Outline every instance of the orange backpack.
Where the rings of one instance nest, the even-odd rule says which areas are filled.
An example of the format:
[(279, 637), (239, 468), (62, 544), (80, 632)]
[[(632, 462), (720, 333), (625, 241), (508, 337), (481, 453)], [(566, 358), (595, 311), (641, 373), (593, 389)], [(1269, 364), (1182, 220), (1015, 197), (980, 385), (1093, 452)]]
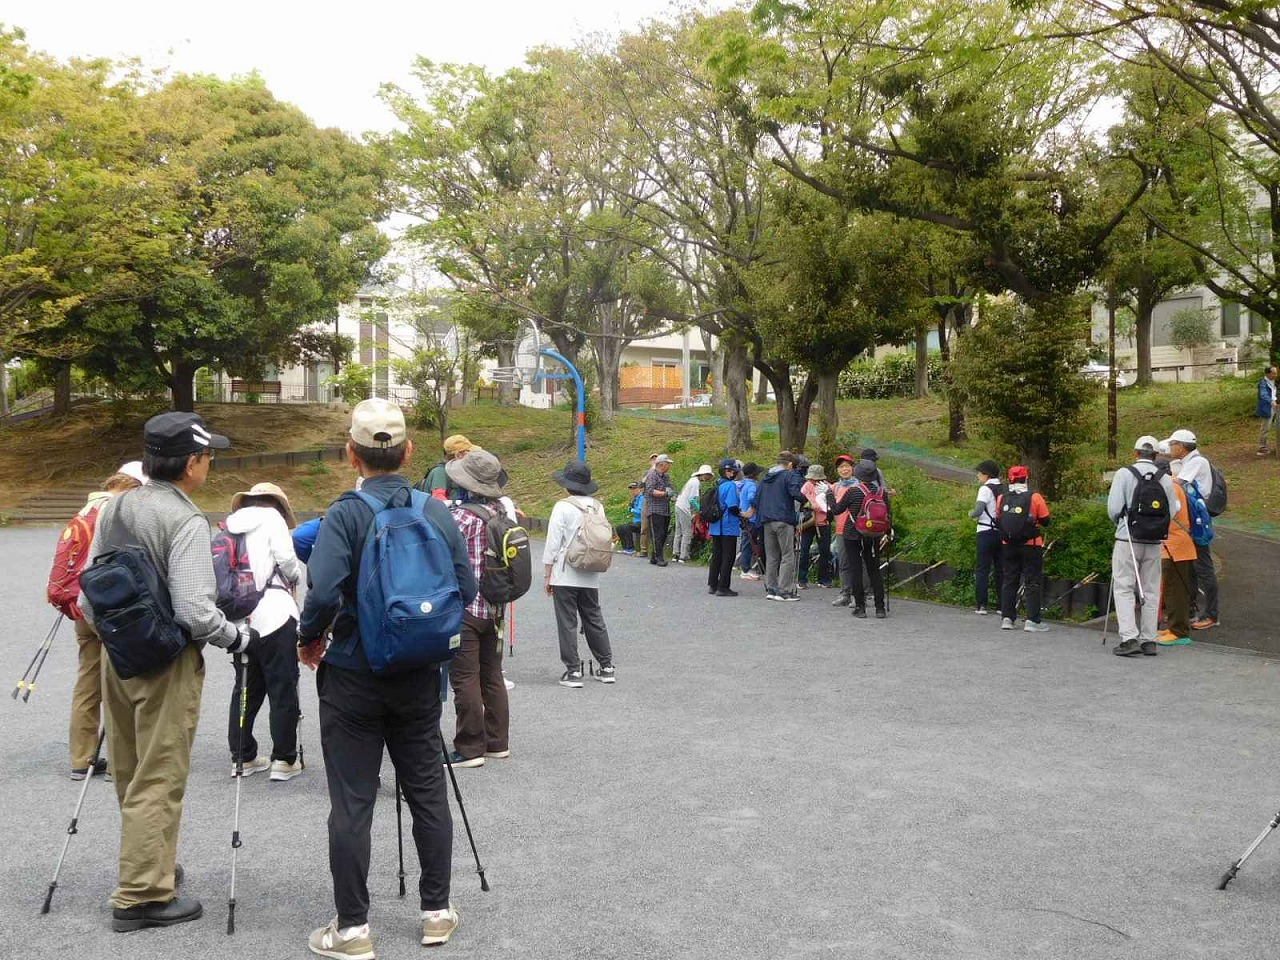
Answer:
[(76, 516), (63, 531), (58, 543), (48, 580), (46, 594), (48, 602), (73, 620), (83, 620), (83, 615), (77, 605), (80, 594), (79, 576), (85, 566), (93, 538), (98, 514), (100, 507), (96, 507), (85, 514)]

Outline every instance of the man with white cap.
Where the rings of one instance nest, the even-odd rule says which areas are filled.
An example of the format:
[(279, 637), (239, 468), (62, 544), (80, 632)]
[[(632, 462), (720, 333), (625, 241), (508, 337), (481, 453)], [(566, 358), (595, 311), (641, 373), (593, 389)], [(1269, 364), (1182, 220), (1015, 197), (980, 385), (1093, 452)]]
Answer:
[(1108, 515), (1116, 525), (1112, 562), (1112, 582), (1120, 641), (1113, 654), (1124, 657), (1157, 655), (1157, 625), (1162, 568), (1163, 542), (1168, 536), (1169, 524), (1180, 508), (1173, 481), (1167, 470), (1153, 462), (1159, 445), (1155, 437), (1144, 434), (1134, 444), (1134, 463), (1115, 472), (1108, 498)]
[(709, 464), (703, 464), (690, 477), (683, 486), (675, 502), (675, 515), (676, 525), (672, 551), (673, 562), (685, 563), (689, 561), (693, 540), (692, 517), (696, 509), (702, 482), (714, 480), (714, 474)]
[[(1214, 482), (1212, 466), (1199, 450), (1196, 435), (1188, 429), (1177, 429), (1167, 440), (1172, 458), (1181, 461), (1179, 479), (1188, 490), (1194, 485), (1203, 499), (1209, 501), (1214, 494)], [(1192, 604), (1197, 607), (1199, 615), (1191, 624), (1193, 629), (1201, 630), (1211, 628), (1218, 624), (1219, 612), (1218, 583), (1210, 546), (1198, 544), (1195, 568), (1195, 580), (1192, 586)]]
[(673, 485), (668, 475), (673, 462), (671, 457), (666, 454), (661, 454), (656, 457), (654, 467), (646, 476), (644, 489), (646, 501), (651, 543), (650, 564), (666, 567), (667, 563), (664, 555), (669, 527)]

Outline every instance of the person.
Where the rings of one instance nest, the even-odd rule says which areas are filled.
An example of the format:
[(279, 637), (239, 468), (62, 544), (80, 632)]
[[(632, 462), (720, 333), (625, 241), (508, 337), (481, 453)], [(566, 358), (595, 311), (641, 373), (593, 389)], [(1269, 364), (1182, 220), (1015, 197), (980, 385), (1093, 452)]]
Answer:
[(318, 516), (309, 520), (300, 523), (291, 531), (295, 554), (299, 560), (304, 563), (308, 561), (318, 535), (319, 528), (323, 520), (323, 516)]
[(665, 552), (670, 520), (671, 494), (674, 488), (669, 476), (669, 472), (673, 462), (670, 456), (662, 454), (657, 456), (654, 467), (646, 477), (645, 484), (645, 495), (651, 542), (650, 563), (662, 567), (667, 566)]
[(842, 488), (841, 498), (837, 501), (833, 492), (827, 492), (828, 508), (832, 514), (844, 514), (848, 518), (842, 528), (845, 554), (849, 557), (851, 599), (853, 603), (852, 615), (857, 618), (866, 618), (866, 584), (863, 578), (864, 568), (872, 591), (876, 618), (883, 619), (887, 617), (887, 602), (882, 572), (880, 566), (881, 544), (886, 532), (878, 530), (871, 532), (861, 529), (858, 520), (862, 517), (864, 503), (869, 496), (883, 493), (890, 529), (892, 522), (890, 494), (879, 478), (881, 474), (873, 461), (864, 459), (859, 461), (852, 470), (852, 483)]
[(1045, 632), (1050, 628), (1041, 622), (1042, 576), (1044, 541), (1041, 532), (1052, 521), (1047, 504), (1039, 492), (1031, 492), (1028, 487), (1029, 471), (1024, 465), (1010, 466), (1008, 473), (1009, 487), (996, 498), (997, 524), (1001, 529), (1003, 579), (1001, 597), (1001, 629), (1014, 630), (1020, 585), (1024, 591), (1027, 614), (1024, 632)]
[[(203, 914), (198, 899), (177, 895), (177, 844), (204, 679), (203, 648), (207, 643), (233, 654), (243, 652), (255, 639), (249, 627), (232, 624), (219, 610), (207, 518), (190, 498), (206, 481), (214, 451), (229, 448), (230, 440), (209, 430), (202, 418), (192, 413), (172, 412), (154, 416), (145, 423), (143, 467), (148, 483), (107, 500), (98, 514), (90, 560), (122, 543), (140, 546), (170, 594), (173, 618), (189, 642), (163, 667), (124, 680), (109, 655), (102, 660), (102, 691), (106, 738), (121, 816), (118, 885), (111, 897), (113, 930), (121, 932), (193, 921)], [(82, 611), (92, 626), (96, 616), (91, 604), (82, 596)]]
[(721, 513), (720, 517), (709, 525), (711, 552), (708, 579), (709, 593), (719, 597), (735, 597), (739, 594), (730, 588), (732, 571), (737, 553), (738, 538), (741, 532), (739, 491), (736, 483), (737, 463), (733, 458), (726, 457), (719, 462), (720, 476), (717, 491)]
[[(833, 533), (833, 550), (837, 566), (840, 585), (840, 594), (832, 602), (832, 606), (843, 607), (850, 605), (852, 596), (852, 565), (855, 559), (846, 548), (844, 534), (848, 523), (849, 513), (847, 509), (836, 512), (830, 511)], [(855, 462), (849, 453), (841, 453), (835, 459), (837, 481), (830, 491), (832, 500), (836, 504), (848, 494), (849, 488), (855, 484), (854, 473)]]
[(563, 687), (579, 688), (583, 687), (583, 672), (578, 650), (578, 624), (580, 618), (589, 650), (598, 663), (596, 679), (605, 684), (615, 683), (616, 677), (610, 640), (599, 602), (600, 573), (580, 570), (567, 563), (568, 549), (580, 527), (586, 510), (603, 510), (593, 495), (599, 489), (586, 462), (571, 459), (563, 469), (553, 473), (553, 478), (568, 494), (555, 504), (548, 522), (543, 555), (545, 563), (545, 592), (553, 599), (563, 672), (558, 682)]
[[(1195, 577), (1192, 586), (1192, 601), (1199, 614), (1190, 624), (1195, 631), (1214, 628), (1219, 622), (1219, 591), (1216, 571), (1210, 544), (1196, 544), (1197, 557), (1194, 567)], [(1196, 435), (1188, 429), (1177, 429), (1167, 440), (1172, 458), (1181, 461), (1179, 478), (1188, 490), (1193, 486), (1197, 488), (1201, 497), (1207, 500), (1213, 495), (1214, 485), (1211, 463), (1199, 450)]]
[(627, 486), (632, 498), (629, 508), (631, 519), (630, 523), (615, 526), (615, 532), (622, 546), (621, 552), (625, 555), (636, 555), (636, 537), (639, 535), (644, 502), (643, 485), (637, 481), (633, 481)]
[(976, 501), (968, 516), (977, 521), (975, 582), (976, 614), (985, 616), (988, 612), (991, 576), (993, 571), (997, 602), (995, 606), (999, 607), (1002, 578), (1002, 537), (996, 522), (996, 502), (1002, 490), (999, 467), (991, 460), (985, 460), (975, 467), (979, 487)]
[(877, 481), (889, 496), (897, 493), (887, 486), (884, 475), (881, 469), (878, 465), (879, 456), (876, 450), (868, 447), (863, 449), (860, 454), (860, 460), (866, 460), (871, 462), (876, 468), (876, 477)]
[(690, 477), (683, 486), (675, 502), (675, 515), (676, 525), (672, 551), (673, 562), (688, 563), (693, 541), (693, 515), (698, 509), (701, 484), (713, 480), (715, 476), (709, 465), (703, 464)]
[[(78, 668), (72, 694), (68, 742), (70, 758), (70, 780), (77, 781), (106, 773), (109, 761), (101, 755), (91, 768), (101, 722), (102, 686), (101, 672), (102, 644), (91, 624), (85, 620), (78, 603), (79, 595), (78, 572), (86, 565), (99, 510), (112, 496), (134, 489), (147, 481), (140, 461), (130, 461), (105, 480), (102, 490), (90, 493), (84, 505), (58, 539), (75, 555), (55, 555), (49, 579), (51, 590), (55, 582), (72, 595), (66, 603), (55, 602), (52, 593), (49, 598), (59, 610), (71, 619), (78, 648)], [(76, 569), (63, 569), (63, 562), (79, 561)]]
[[(374, 524), (374, 512), (362, 496), (349, 491), (328, 508), (308, 566), (308, 588), (298, 628), (299, 660), (316, 671), (321, 739), (330, 803), (328, 823), (329, 853), (336, 917), (311, 933), (307, 945), (317, 955), (347, 957), (374, 955), (368, 920), (371, 825), (384, 748), (390, 756), (413, 826), (412, 830), (421, 869), (419, 885), (423, 945), (446, 943), (461, 920), (449, 901), (452, 852), (452, 825), (442, 763), (440, 672), (438, 664), (375, 675), (370, 668), (361, 638), (357, 607), (357, 586), (361, 581), (361, 553)], [(397, 506), (411, 503), (410, 484), (399, 472), (413, 453), (401, 409), (386, 399), (370, 399), (354, 406), (347, 448), (348, 462), (361, 478), (360, 494)], [(447, 507), (436, 498), (428, 498), (422, 513), (448, 548), (458, 588), (465, 604), (473, 602), (479, 589), (462, 537)], [(325, 635), (332, 624), (332, 638), (326, 648)]]
[(457, 434), (446, 438), (443, 443), (443, 458), (434, 465), (415, 487), (444, 502), (449, 502), (457, 499), (457, 489), (450, 484), (446, 468), (448, 463), (464, 456), (475, 447), (465, 435)]
[(802, 489), (811, 512), (811, 522), (804, 528), (801, 538), (798, 571), (798, 586), (802, 589), (807, 589), (811, 549), (816, 539), (818, 546), (818, 584), (824, 589), (832, 587), (831, 554), (831, 528), (826, 506), (826, 497), (830, 486), (827, 481), (824, 468), (821, 464), (812, 464), (807, 468)]
[[(449, 665), (449, 678), (454, 694), (456, 725), (451, 763), (458, 768), (482, 767), (487, 759), (509, 759), (509, 703), (502, 673), (504, 610), (478, 593), (464, 611), (460, 645)], [(487, 541), (486, 519), (499, 509), (505, 513), (499, 481), (502, 467), (496, 456), (476, 447), (461, 457), (446, 464), (449, 479), (462, 500), (450, 509), (466, 547), (472, 572), (478, 582), (483, 574)]]
[(1191, 586), (1194, 576), (1195, 546), (1188, 521), (1190, 510), (1185, 490), (1178, 478), (1180, 464), (1172, 460), (1167, 443), (1162, 441), (1158, 447), (1154, 465), (1167, 469), (1174, 480), (1177, 507), (1171, 519), (1168, 538), (1162, 545), (1161, 605), (1165, 613), (1166, 628), (1156, 636), (1156, 643), (1161, 646), (1190, 644), (1190, 624)]
[[(643, 555), (648, 555), (650, 550), (651, 532), (648, 508), (648, 500), (647, 495), (642, 505), (641, 526), (639, 546), (639, 552)], [(642, 487), (647, 483), (651, 475), (656, 472), (656, 465), (659, 454), (655, 453), (649, 456), (649, 466), (642, 479)]]
[(764, 536), (766, 600), (794, 602), (799, 600), (796, 578), (796, 529), (798, 522), (796, 505), (804, 500), (802, 477), (794, 470), (795, 455), (784, 449), (760, 483), (757, 510), (761, 518)]
[(1277, 365), (1269, 365), (1257, 386), (1257, 402), (1256, 415), (1259, 419), (1259, 442), (1257, 456), (1267, 456), (1271, 433), (1276, 433), (1276, 454), (1280, 457), (1280, 398), (1277, 393)]
[[(298, 690), (299, 672), (296, 650), (299, 609), (293, 594), (304, 572), (295, 552), (289, 529), (298, 525), (286, 493), (274, 483), (261, 483), (234, 495), (226, 525), (227, 533), (243, 535), (255, 586), (263, 595), (246, 622), (260, 638), (245, 655), (243, 676), (248, 688), (242, 736), (240, 724), (240, 677), (233, 687), (229, 709), (228, 741), (232, 758), (232, 776), (237, 776), (237, 761), (242, 762), (244, 777), (268, 769), (270, 781), (285, 782), (303, 772), (297, 757), (297, 726), (301, 715)], [(270, 758), (260, 757), (252, 728), (265, 698), (268, 702), (272, 748)]]
[[(1155, 437), (1143, 435), (1134, 444), (1134, 464), (1116, 471), (1108, 496), (1108, 516), (1116, 526), (1112, 557), (1112, 585), (1120, 641), (1112, 653), (1122, 657), (1158, 655), (1156, 638), (1164, 538), (1168, 537), (1168, 519), (1176, 516), (1179, 505), (1172, 477), (1154, 463), (1158, 442)], [(1142, 484), (1155, 478), (1163, 491), (1163, 505), (1158, 495), (1152, 505), (1167, 512), (1163, 530), (1154, 530), (1160, 525), (1158, 515), (1149, 520), (1136, 508)]]
[(757, 509), (759, 485), (757, 480), (761, 467), (751, 460), (742, 466), (743, 480), (739, 495), (740, 499), (740, 523), (741, 527), (739, 564), (742, 580), (757, 581), (762, 578), (759, 572), (761, 553), (761, 530)]

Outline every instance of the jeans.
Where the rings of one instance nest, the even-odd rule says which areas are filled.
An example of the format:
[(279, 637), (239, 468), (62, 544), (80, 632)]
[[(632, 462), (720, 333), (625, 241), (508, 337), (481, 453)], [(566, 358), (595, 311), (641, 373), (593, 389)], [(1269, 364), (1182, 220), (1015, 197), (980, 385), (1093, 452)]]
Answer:
[(650, 558), (653, 563), (664, 559), (669, 529), (670, 517), (666, 514), (650, 514), (649, 519), (651, 547)]
[[(258, 744), (253, 732), (255, 719), (265, 699), (269, 699), (269, 715), (272, 744), (271, 759), (292, 763), (296, 761), (297, 745), (297, 729), (300, 713), (298, 690), (299, 668), (297, 656), (296, 621), (292, 618), (277, 630), (261, 637), (257, 645), (245, 655), (245, 677), (248, 688), (244, 733), (243, 761), (249, 762), (258, 756)], [(240, 689), (238, 683), (233, 686), (229, 714), (228, 740), (233, 763), (239, 758), (239, 725)]]
[(1003, 581), (1001, 600), (1001, 613), (1003, 618), (1016, 620), (1018, 593), (1020, 582), (1023, 587), (1027, 619), (1036, 623), (1040, 622), (1042, 594), (1042, 570), (1044, 547), (1025, 544), (1004, 544), (1002, 549)]
[[(977, 534), (977, 557), (975, 575), (976, 606), (981, 609), (1000, 606), (1000, 594), (1002, 582), (1002, 543), (1000, 530), (985, 530)], [(994, 569), (994, 583), (996, 594), (996, 604), (989, 603), (990, 572)]]
[(818, 583), (828, 586), (832, 583), (831, 544), (831, 525), (826, 524), (811, 526), (803, 531), (801, 538), (798, 571), (798, 582), (807, 583), (810, 563), (810, 551), (816, 538), (818, 545)]
[(677, 506), (675, 510), (675, 531), (672, 549), (672, 556), (688, 561), (693, 542), (692, 513), (681, 509)]
[(769, 521), (764, 524), (764, 539), (766, 560), (765, 573), (766, 593), (774, 593), (787, 595), (793, 594), (797, 591), (795, 545), (795, 526), (784, 522)]
[(761, 559), (760, 541), (762, 532), (761, 528), (749, 524), (744, 526), (743, 531), (739, 539), (739, 565), (743, 573), (749, 572), (755, 567), (762, 566)]
[(708, 577), (708, 585), (711, 590), (724, 591), (730, 589), (731, 575), (737, 550), (737, 535), (716, 535), (711, 538), (711, 556)]
[(580, 616), (590, 653), (602, 667), (613, 666), (611, 644), (600, 606), (597, 588), (562, 586), (552, 586), (553, 603), (556, 619), (561, 661), (567, 668), (576, 669), (581, 662), (578, 649), (578, 624)]

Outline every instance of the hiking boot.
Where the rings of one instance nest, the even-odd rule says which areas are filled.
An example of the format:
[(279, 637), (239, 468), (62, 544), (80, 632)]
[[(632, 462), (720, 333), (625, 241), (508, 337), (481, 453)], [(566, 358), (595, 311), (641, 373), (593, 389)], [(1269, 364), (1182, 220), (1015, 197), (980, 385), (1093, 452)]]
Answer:
[(435, 911), (422, 911), (421, 917), (423, 926), (423, 930), (421, 942), (423, 946), (435, 946), (445, 944), (456, 930), (460, 923), (460, 916), (456, 909), (451, 904), (446, 909)]
[(1148, 640), (1140, 643), (1141, 654), (1145, 656), (1158, 656), (1158, 648), (1155, 641)]
[(725, 589), (721, 590), (716, 590), (715, 595), (719, 597), (735, 597), (740, 596), (738, 592), (731, 589)]
[(376, 956), (370, 934), (368, 924), (339, 930), (336, 917), (325, 926), (315, 930), (310, 934), (308, 942), (309, 949), (315, 954), (340, 960), (372, 960)]
[(1142, 656), (1142, 651), (1137, 639), (1132, 638), (1130, 639), (1121, 641), (1113, 650), (1113, 655), (1124, 657)]
[(1218, 621), (1212, 618), (1205, 616), (1191, 623), (1191, 628), (1197, 630), (1203, 630), (1218, 626)]
[(875, 608), (875, 617), (878, 619), (883, 619), (887, 618), (887, 609), (882, 607)]
[(1014, 620), (1004, 616), (1001, 621), (1001, 630), (1014, 630)]
[[(269, 759), (264, 757), (254, 757), (253, 759), (244, 761), (243, 766), (243, 776), (247, 777), (257, 773), (270, 769), (271, 763)], [(231, 775), (233, 779), (238, 775), (237, 766), (233, 760)]]
[(612, 684), (616, 682), (616, 676), (615, 669), (612, 665), (599, 667), (595, 675), (596, 679), (601, 683)]
[(1024, 632), (1030, 632), (1041, 633), (1049, 631), (1049, 626), (1043, 622), (1027, 620), (1024, 624)]
[(154, 902), (141, 904), (130, 908), (112, 908), (112, 929), (116, 932), (127, 932), (139, 930), (149, 927), (162, 927), (171, 926), (199, 919), (203, 913), (201, 903), (193, 898), (177, 897), (167, 902)]
[(449, 753), (448, 758), (448, 765), (455, 768), (471, 768), (483, 766), (486, 758), (482, 755), (469, 758), (465, 758), (456, 750)]
[(509, 748), (501, 751), (488, 751), (483, 755), (487, 759), (507, 759), (511, 757), (511, 751)]
[(277, 782), (287, 781), (295, 777), (303, 771), (302, 765), (296, 760), (292, 763), (282, 760), (271, 760), (269, 780)]
[(583, 672), (579, 669), (566, 669), (559, 680), (561, 686), (573, 688), (581, 688), (583, 685)]
[[(100, 757), (94, 764), (92, 768), (92, 776), (104, 776), (107, 772), (108, 762), (106, 758)], [(90, 774), (90, 767), (73, 768), (70, 773), (70, 779), (73, 781), (84, 781)]]
[(852, 611), (852, 616), (856, 618), (863, 619), (867, 618), (867, 611), (865, 606), (856, 606)]

